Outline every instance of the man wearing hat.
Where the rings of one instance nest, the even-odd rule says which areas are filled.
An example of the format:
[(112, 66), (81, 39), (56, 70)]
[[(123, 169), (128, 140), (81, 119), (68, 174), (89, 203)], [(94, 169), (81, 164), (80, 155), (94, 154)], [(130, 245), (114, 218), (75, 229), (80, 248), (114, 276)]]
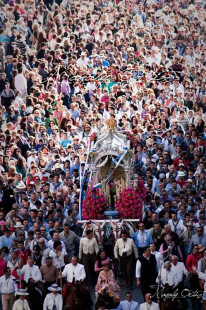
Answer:
[(16, 294), (18, 297), (19, 295), (19, 299), (17, 299), (14, 303), (12, 310), (30, 310), (30, 308), (28, 302), (25, 298), (25, 296), (27, 296), (30, 294), (24, 289), (19, 289)]
[(47, 294), (45, 299), (44, 302), (43, 306), (43, 310), (62, 310), (63, 304), (63, 299), (61, 294), (59, 294), (57, 293), (61, 291), (61, 289), (57, 284), (53, 284), (52, 286), (47, 289), (52, 293)]
[(80, 68), (84, 66), (87, 66), (88, 60), (86, 57), (86, 53), (84, 52), (82, 52), (81, 55), (82, 56), (78, 59), (76, 64), (78, 68)]
[(26, 186), (23, 181), (20, 181), (16, 187), (16, 188), (18, 191), (22, 191), (26, 189)]
[(13, 236), (17, 236), (16, 237), (20, 235), (22, 235), (18, 233), (22, 233), (23, 237), (24, 236), (25, 239), (27, 237), (27, 233), (26, 232), (22, 230), (23, 226), (21, 223), (22, 222), (17, 222), (15, 226), (14, 225), (15, 230), (15, 234), (14, 232)]

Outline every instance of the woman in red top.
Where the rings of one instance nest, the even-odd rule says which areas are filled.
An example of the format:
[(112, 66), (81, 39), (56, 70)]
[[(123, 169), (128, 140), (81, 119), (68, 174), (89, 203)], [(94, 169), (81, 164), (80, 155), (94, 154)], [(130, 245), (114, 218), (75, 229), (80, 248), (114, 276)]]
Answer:
[(4, 274), (4, 270), (6, 267), (7, 266), (7, 262), (4, 258), (4, 253), (1, 249), (0, 252), (0, 276), (3, 276)]

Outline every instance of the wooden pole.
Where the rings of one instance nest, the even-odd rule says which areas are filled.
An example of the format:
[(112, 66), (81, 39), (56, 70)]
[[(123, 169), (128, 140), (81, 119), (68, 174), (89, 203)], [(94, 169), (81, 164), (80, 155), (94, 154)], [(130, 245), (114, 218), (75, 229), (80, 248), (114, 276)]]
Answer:
[(60, 250), (57, 254), (58, 258), (59, 257), (58, 261), (59, 263), (60, 277), (60, 282), (61, 292), (63, 292), (63, 286), (62, 279), (61, 264), (61, 254)]

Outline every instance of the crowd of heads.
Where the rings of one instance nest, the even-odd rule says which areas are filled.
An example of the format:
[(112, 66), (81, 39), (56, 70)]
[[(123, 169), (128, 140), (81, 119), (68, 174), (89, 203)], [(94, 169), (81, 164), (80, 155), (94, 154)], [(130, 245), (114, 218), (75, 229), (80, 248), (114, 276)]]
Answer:
[[(120, 132), (132, 135), (131, 149), (133, 153), (133, 160), (134, 173), (138, 173), (144, 180), (146, 191), (146, 220), (154, 218), (152, 222), (163, 227), (171, 219), (182, 218), (189, 228), (195, 229), (197, 223), (205, 224), (206, 180), (206, 34), (206, 13), (204, 1), (156, 1), (152, 0), (140, 1), (101, 1), (78, 1), (9, 0), (0, 3), (0, 52), (1, 66), (0, 93), (1, 97), (0, 114), (0, 218), (1, 234), (10, 234), (10, 230), (18, 231), (13, 239), (13, 250), (17, 241), (19, 249), (27, 232), (29, 238), (51, 232), (60, 232), (63, 228), (63, 218), (68, 216), (71, 221), (79, 220), (80, 192), (80, 178), (89, 166), (87, 160), (91, 134), (105, 131), (108, 118), (115, 118), (117, 128)], [(61, 246), (58, 237), (54, 242), (54, 248)], [(37, 245), (34, 251), (40, 251)]]

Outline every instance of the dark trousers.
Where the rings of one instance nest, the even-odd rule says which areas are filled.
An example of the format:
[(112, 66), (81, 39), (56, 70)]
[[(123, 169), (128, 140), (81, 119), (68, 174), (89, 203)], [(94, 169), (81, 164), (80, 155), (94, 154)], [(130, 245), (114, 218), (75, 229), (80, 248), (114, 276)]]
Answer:
[(149, 293), (152, 295), (155, 293), (155, 289), (153, 289), (150, 287), (152, 284), (156, 284), (154, 282), (149, 280), (143, 279), (141, 277), (141, 289), (143, 297), (145, 300), (145, 296), (148, 292)]
[(121, 271), (124, 276), (127, 288), (128, 287), (132, 287), (133, 281), (133, 258), (132, 254), (128, 256), (127, 257), (126, 252), (124, 256), (124, 253), (121, 258), (120, 256), (120, 269)]
[(96, 254), (94, 253), (92, 254), (83, 254), (83, 264), (85, 269), (86, 275), (86, 282), (88, 283), (90, 282), (95, 283), (96, 279), (96, 276), (94, 271), (94, 267), (96, 258)]
[(64, 95), (63, 100), (63, 105), (64, 105), (69, 109), (70, 109), (69, 98), (69, 96), (68, 95)]
[[(198, 289), (200, 291), (199, 279), (197, 274), (192, 274), (191, 278), (190, 279), (191, 290), (194, 291)], [(200, 310), (201, 308), (201, 299), (193, 297), (191, 299), (192, 304), (192, 308), (196, 310)]]
[(48, 289), (51, 285), (55, 283), (55, 281), (51, 281), (53, 282), (46, 282), (43, 284), (46, 294), (50, 293), (50, 291)]

